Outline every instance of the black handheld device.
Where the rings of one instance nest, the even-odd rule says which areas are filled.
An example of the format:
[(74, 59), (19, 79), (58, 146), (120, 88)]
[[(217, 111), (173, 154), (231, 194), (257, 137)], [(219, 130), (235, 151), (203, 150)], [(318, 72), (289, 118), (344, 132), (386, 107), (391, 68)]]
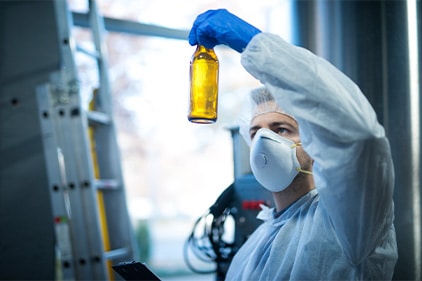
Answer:
[(143, 263), (136, 261), (128, 261), (126, 262), (122, 262), (117, 265), (112, 266), (113, 270), (117, 272), (120, 275), (126, 280), (130, 280), (151, 281), (161, 281), (147, 266), (145, 263)]

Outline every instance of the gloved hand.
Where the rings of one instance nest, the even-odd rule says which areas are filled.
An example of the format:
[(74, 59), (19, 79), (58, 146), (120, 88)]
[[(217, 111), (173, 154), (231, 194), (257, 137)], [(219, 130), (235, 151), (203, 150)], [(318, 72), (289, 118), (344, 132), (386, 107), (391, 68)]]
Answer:
[(219, 9), (217, 10), (209, 10), (201, 14), (197, 17), (189, 34), (189, 42), (191, 46), (199, 44), (204, 46), (207, 48), (212, 48), (217, 45), (224, 44), (241, 53), (253, 37), (261, 31), (243, 20), (232, 14), (225, 9)]

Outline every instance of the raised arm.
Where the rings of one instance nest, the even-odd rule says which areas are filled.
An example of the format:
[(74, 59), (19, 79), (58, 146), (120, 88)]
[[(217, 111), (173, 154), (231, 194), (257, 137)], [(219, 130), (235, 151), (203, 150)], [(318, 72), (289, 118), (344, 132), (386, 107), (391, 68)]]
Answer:
[(255, 36), (242, 54), (242, 64), (250, 73), (264, 84), (276, 98), (281, 108), (298, 120), (301, 139), (304, 149), (314, 160), (314, 178), (320, 197), (321, 204), (333, 223), (345, 251), (353, 263), (357, 264), (374, 250), (383, 236), (391, 229), (393, 220), (393, 205), (392, 200), (394, 176), (389, 144), (382, 127), (378, 122), (374, 110), (356, 85), (340, 71), (323, 59), (302, 48), (292, 46), (276, 35), (262, 33)]
[(298, 122), (302, 144), (305, 150), (315, 160), (313, 169), (316, 187), (320, 195), (320, 204), (329, 217), (337, 233), (338, 238), (352, 263), (357, 264), (374, 250), (393, 227), (393, 204), (392, 200), (394, 177), (389, 144), (383, 128), (378, 122), (375, 112), (356, 84), (327, 61), (302, 48), (291, 45), (275, 34), (264, 33), (224, 9), (207, 11), (196, 18), (189, 36), (190, 45), (201, 44), (209, 48), (219, 44), (225, 44), (242, 54), (242, 64), (248, 72), (263, 83), (276, 98), (280, 106), (288, 113), (294, 116)]

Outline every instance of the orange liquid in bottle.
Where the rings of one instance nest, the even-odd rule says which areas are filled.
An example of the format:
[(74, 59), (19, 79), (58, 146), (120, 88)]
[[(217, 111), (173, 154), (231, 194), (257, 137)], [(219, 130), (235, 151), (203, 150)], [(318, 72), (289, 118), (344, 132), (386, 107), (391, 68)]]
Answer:
[(208, 124), (216, 122), (217, 118), (218, 94), (218, 84), (219, 64), (218, 59), (213, 49), (208, 49), (203, 46), (198, 45), (196, 50), (192, 57), (190, 64), (190, 104), (188, 116), (188, 121), (196, 123)]

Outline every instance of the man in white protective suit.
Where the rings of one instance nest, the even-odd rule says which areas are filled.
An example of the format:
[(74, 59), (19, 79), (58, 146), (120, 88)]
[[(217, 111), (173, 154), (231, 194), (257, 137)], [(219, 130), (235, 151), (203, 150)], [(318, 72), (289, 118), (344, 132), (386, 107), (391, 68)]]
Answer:
[(394, 206), (393, 202), (394, 174), (389, 143), (373, 109), (358, 87), (347, 77), (327, 61), (302, 48), (291, 45), (276, 35), (263, 32), (224, 9), (206, 11), (197, 17), (189, 34), (189, 44), (194, 45), (201, 44), (210, 49), (222, 43), (241, 53), (241, 63), (247, 71), (265, 86), (251, 92), (251, 106), (239, 124), (241, 133), (250, 145), (250, 159), (252, 171), (259, 183), (272, 192), (275, 204), (273, 209), (264, 208), (258, 217), (264, 221), (255, 231), (235, 255), (226, 276), (226, 280), (391, 280), (397, 259), (397, 249), (394, 225)]

